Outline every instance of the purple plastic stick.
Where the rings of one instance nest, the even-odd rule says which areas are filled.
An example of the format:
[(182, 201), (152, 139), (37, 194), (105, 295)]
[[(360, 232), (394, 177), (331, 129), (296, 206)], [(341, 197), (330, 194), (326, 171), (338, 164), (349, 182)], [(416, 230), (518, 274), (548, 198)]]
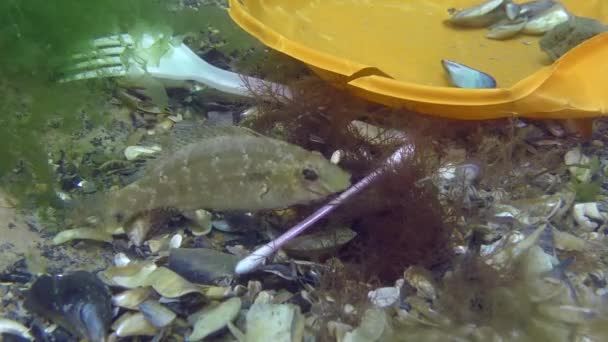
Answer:
[(384, 165), (375, 170), (325, 205), (303, 220), (294, 226), (282, 235), (259, 248), (246, 257), (239, 261), (235, 268), (235, 273), (241, 275), (251, 272), (263, 264), (266, 258), (270, 257), (274, 253), (283, 245), (309, 228), (315, 223), (339, 206), (352, 196), (358, 193), (370, 184), (382, 174), (387, 167), (394, 165), (410, 157), (414, 151), (413, 145), (407, 144), (396, 150), (387, 160)]

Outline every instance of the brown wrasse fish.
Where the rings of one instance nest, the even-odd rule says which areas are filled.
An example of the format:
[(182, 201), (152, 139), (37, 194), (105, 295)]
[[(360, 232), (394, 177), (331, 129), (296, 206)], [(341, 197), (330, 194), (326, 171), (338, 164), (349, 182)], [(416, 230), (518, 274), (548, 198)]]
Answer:
[(303, 204), (322, 199), (333, 193), (345, 190), (350, 184), (350, 175), (318, 153), (309, 151), (295, 145), (247, 131), (235, 129), (215, 132), (178, 148), (154, 160), (139, 179), (117, 191), (106, 194), (102, 200), (101, 220), (105, 226), (122, 226), (139, 214), (155, 209), (174, 208), (182, 211), (200, 209), (223, 211), (255, 211), (282, 208), (297, 204)]

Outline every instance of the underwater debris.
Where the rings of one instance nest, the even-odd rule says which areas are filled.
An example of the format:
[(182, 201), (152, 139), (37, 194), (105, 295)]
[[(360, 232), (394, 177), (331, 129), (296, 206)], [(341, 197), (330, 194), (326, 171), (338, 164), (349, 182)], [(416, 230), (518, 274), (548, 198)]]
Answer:
[(93, 274), (83, 271), (54, 277), (43, 275), (34, 282), (28, 292), (25, 302), (26, 308), (32, 312), (47, 318), (63, 327), (75, 336), (93, 341), (104, 341), (111, 322), (112, 312), (111, 294), (108, 288)]

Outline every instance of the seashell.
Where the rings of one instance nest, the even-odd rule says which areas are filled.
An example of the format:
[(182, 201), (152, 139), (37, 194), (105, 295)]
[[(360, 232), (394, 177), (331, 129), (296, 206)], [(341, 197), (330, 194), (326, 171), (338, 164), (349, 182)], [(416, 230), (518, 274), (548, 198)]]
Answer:
[(56, 235), (53, 239), (53, 243), (56, 245), (62, 244), (77, 239), (98, 241), (110, 243), (113, 241), (111, 234), (97, 228), (76, 228), (62, 231)]
[(583, 251), (586, 245), (586, 241), (569, 233), (560, 231), (554, 228), (553, 231), (554, 244), (556, 249), (567, 251)]
[(202, 287), (189, 282), (173, 271), (165, 267), (158, 267), (148, 275), (144, 283), (147, 285), (152, 286), (157, 293), (164, 297), (171, 298), (177, 298), (189, 293), (197, 293), (206, 294), (205, 289)]
[(144, 242), (144, 244), (148, 246), (150, 250), (151, 253), (157, 253), (163, 250), (168, 250), (169, 248), (170, 240), (168, 235), (164, 235), (162, 236), (161, 236), (156, 239), (150, 239)]
[(389, 307), (397, 303), (400, 297), (400, 289), (395, 287), (382, 287), (384, 288), (379, 288), (375, 290), (368, 292), (368, 297), (370, 300), (376, 307), (383, 308)]
[(138, 308), (148, 322), (149, 322), (154, 326), (158, 328), (163, 328), (167, 326), (173, 322), (177, 316), (175, 313), (156, 301), (151, 300), (147, 300), (139, 304)]
[(168, 263), (168, 268), (192, 282), (203, 284), (209, 284), (223, 278), (229, 277), (234, 275), (234, 268), (239, 260), (239, 257), (229, 254), (206, 248), (177, 248), (170, 251)]
[(137, 309), (139, 304), (146, 300), (152, 292), (152, 288), (148, 286), (144, 287), (140, 287), (124, 291), (117, 294), (112, 297), (112, 303), (116, 306), (122, 307), (133, 310)]
[(510, 1), (505, 4), (505, 11), (506, 15), (509, 20), (515, 20), (519, 15), (521, 11), (521, 5), (517, 4)]
[(548, 318), (567, 323), (576, 324), (582, 324), (587, 323), (599, 315), (597, 311), (590, 308), (581, 307), (572, 305), (559, 305), (547, 303), (542, 303), (537, 307), (540, 314)]
[(117, 253), (114, 257), (114, 265), (118, 267), (120, 267), (127, 266), (131, 261), (129, 257), (124, 253), (120, 252), (122, 253)]
[(532, 246), (536, 245), (541, 235), (546, 228), (546, 225), (542, 224), (528, 236), (514, 243), (507, 241), (504, 247), (498, 249), (492, 254), (486, 258), (486, 263), (497, 268), (501, 268), (516, 260), (525, 252), (529, 250)]
[(564, 156), (564, 161), (566, 166), (570, 166), (568, 169), (571, 175), (579, 181), (584, 183), (588, 183), (591, 179), (592, 173), (589, 167), (591, 160), (588, 156), (584, 155), (579, 148), (574, 148), (566, 153)]
[(532, 13), (522, 31), (523, 33), (534, 34), (543, 34), (549, 31), (561, 23), (568, 21), (570, 15), (564, 6), (559, 3), (554, 3), (552, 6), (537, 13)]
[(344, 151), (340, 150), (337, 150), (333, 152), (330, 158), (330, 162), (334, 164), (339, 164), (343, 157)]
[(554, 263), (557, 264), (557, 259), (546, 253), (538, 246), (532, 246), (522, 258), (522, 265), (524, 273), (528, 279), (534, 279), (538, 278), (542, 274), (546, 274), (553, 270)]
[(244, 342), (246, 341), (246, 337), (244, 333), (235, 325), (231, 322), (227, 322), (227, 327), (231, 334), (235, 337), (238, 342)]
[(397, 141), (403, 144), (407, 141), (407, 136), (404, 132), (394, 129), (388, 129), (369, 124), (363, 121), (354, 120), (349, 123), (348, 128), (354, 130), (357, 134), (363, 138), (368, 142), (373, 143), (384, 143), (388, 141)]
[(180, 234), (174, 234), (171, 238), (169, 242), (169, 248), (172, 249), (179, 248), (181, 245), (183, 241), (183, 236)]
[(483, 27), (493, 22), (501, 16), (504, 15), (504, 10), (502, 6), (506, 0), (489, 0), (485, 2), (459, 11), (453, 14), (448, 20), (452, 24), (460, 26), (475, 27)]
[(93, 274), (82, 270), (71, 274), (52, 277), (45, 275), (38, 278), (32, 285), (27, 294), (25, 306), (29, 311), (47, 318), (66, 329), (73, 335), (93, 341), (104, 341), (112, 318), (112, 307), (110, 290)]
[(433, 283), (431, 274), (426, 270), (422, 268), (414, 266), (409, 266), (404, 272), (403, 278), (412, 286), (416, 289), (417, 296), (433, 301), (437, 298), (437, 292)]
[(158, 329), (148, 322), (142, 313), (140, 312), (135, 313), (131, 312), (127, 312), (117, 319), (112, 326), (112, 328), (117, 336), (121, 337), (136, 336), (153, 336), (158, 333)]
[(291, 304), (271, 304), (256, 300), (247, 313), (246, 318), (246, 341), (251, 342), (282, 341), (302, 342), (303, 338), (305, 324), (305, 320), (298, 306)]
[(130, 223), (127, 231), (127, 235), (130, 241), (136, 246), (141, 246), (146, 238), (147, 234), (151, 229), (151, 224), (149, 218), (144, 215), (137, 218)]
[(588, 203), (578, 203), (573, 206), (573, 215), (574, 219), (578, 224), (581, 227), (588, 230), (595, 230), (599, 225), (591, 220), (595, 220), (604, 222), (607, 216), (599, 210), (598, 204), (594, 202)]
[(497, 84), (494, 78), (483, 72), (453, 61), (444, 59), (442, 62), (443, 68), (447, 71), (451, 83), (456, 87), (476, 89), (483, 88), (496, 88)]
[(153, 155), (158, 153), (162, 151), (162, 147), (158, 145), (152, 145), (150, 146), (130, 146), (126, 147), (124, 151), (124, 155), (127, 160), (134, 160), (139, 158)]
[(147, 261), (143, 262), (133, 262), (126, 266), (120, 267), (110, 267), (105, 270), (98, 273), (99, 278), (105, 283), (110, 286), (117, 286), (127, 288), (134, 288), (148, 285), (147, 284), (148, 276), (157, 269), (157, 265), (151, 261)]
[(325, 256), (334, 252), (349, 242), (356, 237), (357, 233), (348, 228), (338, 228), (331, 230), (327, 230), (315, 233), (299, 236), (294, 238), (285, 244), (283, 248), (289, 255), (297, 257), (312, 258), (319, 258)]
[(495, 24), (491, 26), (485, 36), (486, 38), (499, 40), (511, 38), (521, 32), (527, 23), (527, 18), (519, 18), (515, 20), (502, 20)]
[(206, 235), (210, 233), (213, 227), (212, 222), (212, 216), (211, 212), (201, 209), (193, 211), (184, 213), (184, 216), (193, 222), (193, 225), (190, 226), (190, 230), (194, 236), (199, 236)]
[(388, 322), (388, 318), (384, 310), (376, 309), (369, 309), (364, 312), (358, 327), (351, 331), (345, 334), (343, 341), (375, 341), (390, 340), (387, 336), (389, 332)]
[(327, 323), (327, 329), (330, 335), (330, 336), (334, 337), (336, 341), (344, 341), (344, 336), (345, 338), (346, 333), (353, 331), (353, 327), (347, 324), (340, 322), (335, 321), (331, 321)]
[(520, 5), (520, 11), (519, 15), (522, 16), (531, 17), (539, 14), (551, 8), (556, 2), (553, 0), (537, 0), (535, 1), (525, 2)]
[(0, 318), (0, 336), (4, 334), (16, 335), (24, 339), (32, 341), (35, 338), (30, 334), (29, 329), (22, 324), (18, 322), (8, 319)]
[(240, 311), (241, 307), (241, 300), (237, 297), (235, 297), (218, 304), (204, 308), (200, 311), (195, 313), (188, 317), (188, 322), (193, 325), (193, 331), (187, 338), (188, 341), (198, 341), (224, 328), (227, 324), (235, 319)]

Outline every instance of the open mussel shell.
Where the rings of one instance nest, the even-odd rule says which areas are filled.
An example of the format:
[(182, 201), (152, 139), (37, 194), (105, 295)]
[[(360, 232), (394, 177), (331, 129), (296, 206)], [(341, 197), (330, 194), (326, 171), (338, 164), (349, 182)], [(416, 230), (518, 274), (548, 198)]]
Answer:
[(522, 31), (523, 33), (532, 34), (543, 34), (549, 31), (558, 25), (567, 21), (570, 17), (570, 15), (564, 6), (558, 3), (554, 3), (552, 6), (529, 18)]
[(170, 250), (168, 268), (172, 270), (192, 282), (204, 284), (208, 284), (220, 279), (234, 275), (234, 269), (239, 260), (237, 256), (206, 248), (176, 248)]
[(0, 340), (8, 340), (8, 338), (2, 339), (3, 335), (6, 334), (15, 336), (15, 340), (20, 337), (21, 340), (30, 341), (34, 340), (34, 337), (30, 334), (29, 329), (22, 324), (18, 322), (4, 318), (0, 318)]
[(289, 255), (297, 257), (313, 258), (320, 258), (328, 255), (336, 251), (356, 237), (357, 233), (348, 228), (340, 228), (336, 229), (303, 235), (295, 238), (285, 244), (283, 248)]
[(257, 342), (278, 340), (285, 341), (302, 341), (304, 332), (305, 320), (300, 311), (300, 307), (290, 304), (272, 304), (256, 300), (247, 313), (246, 318), (246, 341)]
[(147, 286), (148, 276), (157, 269), (157, 265), (151, 261), (144, 262), (133, 262), (125, 266), (119, 267), (110, 267), (105, 270), (98, 273), (99, 278), (105, 283), (110, 286), (117, 286), (131, 289), (144, 286)]
[(480, 4), (460, 10), (452, 15), (448, 20), (452, 24), (460, 26), (473, 27), (484, 27), (495, 21), (502, 16), (505, 15), (503, 5), (506, 0), (489, 0)]
[(148, 277), (146, 284), (153, 287), (155, 291), (165, 298), (176, 298), (191, 293), (196, 293), (207, 294), (204, 288), (198, 285), (192, 283), (182, 277), (173, 271), (165, 267), (159, 267), (152, 273)]
[(83, 271), (79, 271), (71, 274), (53, 277), (45, 275), (38, 278), (32, 285), (27, 294), (25, 305), (28, 310), (39, 315), (47, 318), (61, 326), (74, 335), (92, 341), (104, 341), (112, 319), (112, 311), (111, 294), (108, 288), (93, 274)]
[(137, 309), (140, 303), (144, 302), (152, 293), (152, 288), (148, 286), (128, 290), (115, 294), (112, 298), (112, 303), (117, 306), (133, 310)]
[(455, 87), (476, 89), (483, 88), (496, 88), (497, 84), (494, 78), (486, 73), (483, 72), (453, 61), (444, 59), (442, 62), (443, 67), (448, 73), (450, 81)]
[(227, 324), (235, 319), (240, 311), (241, 307), (241, 298), (235, 297), (215, 305), (211, 305), (195, 313), (188, 317), (188, 321), (193, 325), (193, 332), (187, 337), (187, 341), (199, 341), (212, 334), (224, 328)]
[(117, 336), (121, 337), (136, 336), (153, 336), (157, 334), (159, 329), (150, 323), (145, 317), (143, 313), (139, 312), (127, 312), (117, 319), (112, 326), (112, 328)]
[(139, 309), (149, 323), (158, 328), (163, 328), (167, 326), (173, 322), (177, 316), (175, 313), (156, 301), (152, 300), (148, 300), (138, 305)]
[(110, 243), (113, 239), (110, 233), (99, 229), (93, 228), (76, 228), (59, 232), (53, 239), (53, 243), (56, 245), (62, 244), (74, 240), (91, 240)]
[(527, 18), (518, 18), (514, 20), (502, 20), (491, 26), (488, 31), (486, 35), (487, 38), (499, 40), (506, 39), (513, 37), (523, 30), (527, 22)]

